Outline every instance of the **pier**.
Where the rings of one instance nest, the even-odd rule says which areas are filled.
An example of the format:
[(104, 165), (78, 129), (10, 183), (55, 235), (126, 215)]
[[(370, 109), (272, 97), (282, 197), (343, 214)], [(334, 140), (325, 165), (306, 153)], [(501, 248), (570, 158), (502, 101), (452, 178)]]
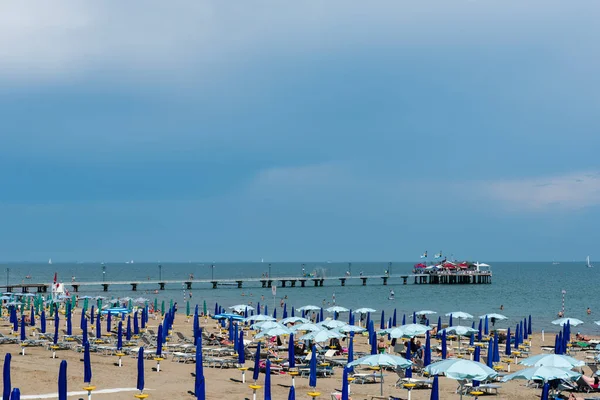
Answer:
[[(369, 284), (390, 285), (425, 284), (492, 284), (492, 272), (482, 272), (478, 273), (456, 273), (388, 275), (350, 276), (340, 276), (324, 277), (308, 276), (272, 277), (225, 279), (193, 279), (171, 280), (106, 281), (86, 282), (88, 281), (64, 283), (65, 287), (70, 288), (72, 292), (78, 292), (82, 289), (87, 288), (99, 289), (108, 293), (110, 286), (129, 286), (132, 291), (137, 291), (139, 287), (143, 286), (145, 290), (166, 290), (167, 288), (180, 289), (182, 286), (188, 290), (195, 289), (217, 289), (221, 287), (232, 287), (240, 289), (247, 287), (269, 288), (273, 286), (298, 288), (330, 286), (334, 285), (345, 286), (349, 284), (364, 286)], [(38, 293), (46, 293), (51, 291), (51, 283), (28, 283), (26, 284), (16, 284), (0, 285), (7, 292), (19, 292), (26, 293), (34, 291)]]

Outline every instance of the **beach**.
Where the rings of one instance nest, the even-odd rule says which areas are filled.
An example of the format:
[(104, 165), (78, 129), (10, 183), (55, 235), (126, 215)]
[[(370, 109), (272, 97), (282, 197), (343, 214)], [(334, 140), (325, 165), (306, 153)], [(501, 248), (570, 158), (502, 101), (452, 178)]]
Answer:
[[(68, 392), (81, 392), (84, 386), (83, 377), (83, 354), (70, 350), (57, 351), (57, 359), (52, 359), (52, 352), (41, 347), (27, 347), (24, 356), (20, 355), (21, 348), (20, 344), (2, 344), (2, 353), (12, 353), (11, 374), (13, 387), (19, 387), (24, 398), (53, 398), (39, 396), (53, 393), (56, 399), (58, 370), (61, 360), (68, 360)], [(169, 348), (177, 342), (176, 335), (172, 334), (170, 340), (164, 349), (168, 356), (161, 363), (160, 372), (155, 372), (156, 362), (150, 359), (145, 361), (145, 374), (146, 388), (144, 392), (150, 395), (150, 399), (177, 399), (194, 398), (194, 362), (186, 363), (173, 361)], [(91, 353), (91, 361), (93, 374), (92, 383), (99, 391), (109, 389), (125, 389), (129, 390), (93, 394), (93, 398), (118, 399), (134, 399), (137, 376), (136, 358), (129, 356), (122, 357), (122, 367), (117, 366), (118, 357)], [(246, 384), (241, 383), (241, 372), (236, 368), (213, 368), (205, 366), (206, 399), (243, 399), (252, 398), (252, 391), (248, 386), (252, 381), (252, 371), (246, 371)], [(525, 382), (517, 380), (501, 384), (497, 396), (487, 395), (500, 399), (531, 399), (540, 395), (540, 390), (524, 387)], [(342, 368), (338, 367), (332, 377), (317, 379), (317, 390), (323, 394), (318, 398), (331, 399), (331, 393), (341, 390)], [(278, 375), (272, 375), (272, 399), (287, 399), (292, 377), (283, 373)], [(380, 383), (372, 384), (351, 384), (351, 399), (368, 399), (380, 393)], [(398, 378), (394, 371), (384, 371), (384, 396), (407, 398), (407, 390), (392, 387)], [(180, 312), (174, 320), (173, 332), (180, 332), (187, 337), (193, 337), (193, 322)], [(440, 399), (458, 398), (456, 380), (440, 377)], [(308, 398), (307, 394), (310, 390), (307, 378), (296, 377), (296, 398)], [(368, 352), (370, 348), (367, 342), (367, 337), (357, 334), (355, 338), (355, 352)], [(216, 321), (200, 317), (200, 323), (206, 333), (219, 332)], [(541, 334), (533, 333), (530, 354), (541, 354)], [(430, 389), (412, 390), (411, 399), (429, 399)], [(3, 320), (0, 329), (4, 335), (11, 335), (11, 325)], [(156, 331), (160, 321), (151, 317), (147, 328)], [(546, 335), (544, 345), (553, 345), (554, 336)], [(586, 352), (573, 353), (576, 358), (584, 359)], [(264, 374), (260, 373), (258, 385), (264, 384)], [(84, 398), (83, 393), (68, 397), (74, 399)], [(73, 321), (78, 321), (79, 308), (73, 315)], [(254, 362), (247, 360), (244, 366), (252, 368)], [(263, 399), (263, 389), (258, 389), (258, 398)], [(590, 369), (585, 366), (584, 372), (590, 376)], [(512, 371), (522, 367), (511, 364)], [(438, 341), (432, 339), (432, 348), (437, 345)], [(374, 373), (372, 371), (363, 371), (358, 367), (358, 372)], [(28, 330), (28, 338), (35, 338)], [(80, 333), (79, 328), (74, 328), (74, 333)]]

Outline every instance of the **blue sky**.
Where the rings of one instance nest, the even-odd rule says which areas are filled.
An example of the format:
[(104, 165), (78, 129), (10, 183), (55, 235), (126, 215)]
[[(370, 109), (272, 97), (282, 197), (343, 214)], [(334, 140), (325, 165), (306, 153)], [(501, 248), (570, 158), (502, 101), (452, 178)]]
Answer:
[(284, 5), (267, 1), (245, 4), (216, 1), (174, 3), (65, 1), (57, 4), (21, 3), (0, 5), (0, 86), (0, 188), (0, 259), (7, 260), (249, 260), (416, 260), (424, 250), (450, 252), (461, 258), (485, 260), (578, 260), (600, 252), (596, 233), (600, 215), (600, 176), (598, 118), (600, 103), (600, 58), (598, 51), (600, 4), (591, 0), (574, 4), (552, 1), (514, 2), (462, 1), (400, 2), (310, 1)]

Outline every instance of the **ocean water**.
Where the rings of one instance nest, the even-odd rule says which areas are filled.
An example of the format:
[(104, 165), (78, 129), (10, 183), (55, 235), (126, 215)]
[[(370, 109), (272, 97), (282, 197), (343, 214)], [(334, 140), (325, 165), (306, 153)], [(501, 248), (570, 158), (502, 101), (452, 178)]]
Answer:
[[(416, 310), (429, 309), (439, 312), (431, 318), (434, 324), (439, 314), (446, 323), (445, 312), (464, 311), (477, 316), (494, 311), (505, 315), (510, 319), (496, 323), (498, 327), (514, 327), (518, 320), (531, 314), (535, 331), (557, 332), (559, 327), (551, 324), (561, 309), (564, 292), (566, 316), (582, 319), (585, 323), (574, 329), (586, 333), (600, 333), (600, 327), (592, 322), (600, 319), (600, 303), (596, 296), (600, 281), (600, 268), (587, 268), (583, 262), (565, 262), (555, 265), (550, 262), (491, 262), (493, 275), (492, 284), (480, 285), (418, 285), (410, 283), (403, 285), (400, 278), (390, 278), (386, 287), (382, 285), (381, 279), (370, 279), (364, 288), (358, 279), (348, 281), (343, 288), (338, 281), (326, 281), (323, 287), (297, 287), (277, 288), (277, 296), (274, 300), (270, 288), (261, 288), (259, 283), (245, 284), (243, 289), (228, 286), (212, 289), (209, 284), (193, 286), (191, 302), (201, 304), (205, 299), (212, 311), (216, 302), (226, 307), (237, 304), (252, 302), (255, 306), (258, 301), (269, 306), (270, 313), (285, 295), (289, 306), (298, 307), (309, 304), (330, 306), (335, 296), (335, 304), (350, 308), (371, 307), (379, 311), (373, 316), (378, 320), (383, 309), (386, 320), (396, 308), (399, 320), (405, 312), (407, 316)], [(187, 263), (163, 263), (157, 263), (106, 263), (104, 271), (100, 263), (0, 263), (0, 282), (21, 283), (51, 282), (56, 271), (60, 280), (68, 286), (73, 276), (80, 282), (147, 280), (158, 280), (161, 273), (163, 280), (185, 280), (193, 273), (195, 279), (217, 279), (258, 277), (269, 272), (269, 263), (216, 263), (213, 268), (210, 263), (193, 262)], [(349, 268), (355, 277), (362, 271), (366, 275), (382, 275), (388, 267), (388, 262), (352, 262), (351, 267), (346, 263), (296, 263), (272, 263), (270, 267), (271, 278), (301, 276), (303, 267), (308, 272), (319, 270), (327, 276), (343, 276)], [(129, 285), (111, 286), (107, 295), (100, 287), (81, 286), (79, 294), (95, 295), (102, 294), (112, 297), (139, 296), (177, 301), (183, 310), (184, 293), (189, 300), (189, 291), (184, 292), (182, 285), (172, 284), (155, 294), (156, 285), (142, 284), (134, 293)], [(391, 274), (410, 274), (414, 263), (394, 262), (391, 267)], [(390, 288), (395, 291), (395, 300), (388, 300)], [(591, 316), (586, 313), (588, 306), (592, 311)], [(471, 320), (460, 322), (471, 325)]]

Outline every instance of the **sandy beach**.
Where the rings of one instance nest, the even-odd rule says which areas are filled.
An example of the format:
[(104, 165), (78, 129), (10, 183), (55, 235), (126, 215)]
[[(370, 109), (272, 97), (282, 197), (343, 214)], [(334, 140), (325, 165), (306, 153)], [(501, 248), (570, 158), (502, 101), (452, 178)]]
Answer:
[[(22, 357), (20, 344), (2, 344), (3, 353), (12, 353), (12, 387), (19, 387), (23, 396), (27, 398), (44, 398), (40, 395), (56, 393), (59, 364), (61, 360), (68, 360), (68, 392), (81, 392), (83, 387), (83, 354), (70, 350), (57, 351), (57, 359), (52, 359), (52, 352), (37, 346), (26, 348), (26, 354)], [(194, 363), (174, 362), (169, 355), (161, 364), (161, 372), (155, 372), (156, 362), (150, 359), (145, 362), (146, 391), (153, 399), (178, 399), (193, 398), (194, 378)], [(117, 367), (117, 357), (92, 353), (91, 357), (93, 374), (92, 384), (97, 387), (97, 391), (109, 389), (129, 389), (110, 393), (95, 393), (92, 398), (119, 399), (133, 399), (137, 375), (136, 360), (133, 356), (123, 356), (122, 367)], [(216, 368), (204, 367), (207, 399), (250, 399), (252, 392), (248, 385), (252, 380), (252, 371), (247, 371), (246, 384), (241, 384), (241, 372), (236, 368)], [(540, 390), (527, 388), (524, 381), (503, 382), (497, 396), (486, 395), (500, 399), (532, 399), (540, 395)], [(335, 376), (318, 379), (317, 390), (323, 394), (318, 398), (331, 399), (331, 393), (341, 389), (342, 368), (336, 368)], [(274, 399), (287, 399), (292, 377), (284, 373), (272, 376), (272, 393)], [(368, 399), (380, 393), (380, 384), (351, 384), (351, 395), (353, 399)], [(385, 371), (384, 395), (407, 399), (407, 390), (393, 387), (398, 376), (392, 371)], [(456, 392), (457, 382), (446, 378), (440, 378), (440, 399), (459, 398)], [(179, 332), (188, 337), (192, 337), (192, 322), (180, 313), (175, 320), (173, 332)], [(296, 377), (296, 398), (308, 398), (308, 379)], [(367, 337), (360, 335), (355, 336), (355, 351), (368, 351)], [(530, 355), (541, 353), (541, 334), (534, 333)], [(217, 325), (215, 320), (200, 318), (201, 326), (208, 332), (217, 332)], [(430, 390), (421, 389), (412, 391), (411, 398), (416, 400), (429, 399)], [(0, 327), (1, 333), (11, 336), (11, 325), (5, 320)], [(155, 330), (161, 320), (150, 317), (149, 328)], [(545, 345), (552, 345), (554, 336), (546, 334)], [(585, 359), (586, 352), (574, 352), (574, 357)], [(68, 397), (75, 399), (83, 398), (82, 393)], [(512, 364), (511, 372), (523, 367)], [(260, 375), (258, 383), (264, 384), (264, 374)], [(76, 310), (73, 320), (77, 321), (80, 310)], [(168, 345), (177, 343), (174, 334)], [(252, 367), (253, 361), (247, 361), (245, 367)], [(591, 374), (589, 367), (583, 367), (587, 375)], [(263, 398), (262, 388), (258, 393), (258, 398)], [(80, 332), (79, 328), (74, 328), (75, 334)], [(28, 338), (34, 338), (29, 331)], [(169, 345), (164, 350), (169, 353)], [(433, 340), (432, 347), (438, 344)]]

